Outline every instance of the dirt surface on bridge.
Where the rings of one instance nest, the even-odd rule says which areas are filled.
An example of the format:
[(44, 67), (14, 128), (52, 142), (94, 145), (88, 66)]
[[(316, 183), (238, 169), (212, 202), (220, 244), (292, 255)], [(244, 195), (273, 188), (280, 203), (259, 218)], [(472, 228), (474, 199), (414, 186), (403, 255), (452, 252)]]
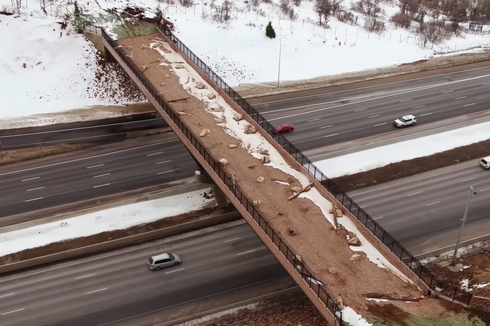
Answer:
[[(223, 112), (223, 107), (210, 108), (212, 95), (209, 87), (186, 63), (184, 59), (171, 50), (169, 46), (156, 39), (162, 36), (157, 35), (119, 40), (119, 44), (155, 87), (161, 96), (181, 118), (184, 123), (216, 159), (226, 158), (225, 168), (230, 175), (234, 175), (236, 182), (247, 197), (253, 200), (261, 200), (258, 209), (282, 236), (283, 241), (294, 250), (337, 302), (341, 299), (343, 304), (352, 308), (357, 312), (373, 320), (382, 320), (386, 317), (375, 308), (384, 304), (367, 301), (368, 297), (381, 295), (392, 299), (394, 305), (409, 316), (414, 315), (428, 319), (441, 318), (447, 313), (446, 307), (437, 300), (423, 297), (423, 293), (414, 286), (404, 281), (386, 268), (381, 268), (371, 262), (363, 252), (359, 252), (360, 256), (355, 262), (351, 261), (353, 253), (346, 240), (347, 232), (341, 228), (337, 233), (318, 206), (307, 198), (297, 198), (290, 201), (286, 199), (293, 194), (291, 187), (302, 187), (298, 180), (283, 171), (264, 164), (249, 153), (248, 146), (239, 139), (230, 135), (230, 130), (225, 131), (221, 125), (222, 121), (212, 113)], [(176, 69), (185, 69), (192, 75), (182, 87), (175, 73)], [(288, 235), (290, 227), (298, 232), (293, 236)], [(201, 94), (200, 100), (189, 92), (194, 91)], [(159, 49), (169, 57), (160, 54), (155, 48)], [(390, 318), (390, 325), (397, 325)], [(401, 320), (399, 325), (404, 325)]]

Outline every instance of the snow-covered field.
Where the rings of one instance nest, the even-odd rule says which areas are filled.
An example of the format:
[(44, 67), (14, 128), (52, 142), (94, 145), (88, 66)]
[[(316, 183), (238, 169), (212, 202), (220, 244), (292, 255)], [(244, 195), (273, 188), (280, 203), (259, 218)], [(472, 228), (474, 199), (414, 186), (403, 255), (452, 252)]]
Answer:
[[(384, 166), (389, 164), (426, 156), (445, 151), (458, 147), (490, 139), (490, 122), (487, 122), (478, 124), (405, 141), (348, 154), (321, 161), (315, 162), (315, 165), (326, 175), (330, 178), (366, 171)], [(482, 153), (482, 157), (489, 155), (490, 153)]]
[[(248, 83), (258, 83), (300, 80), (323, 76), (396, 65), (430, 57), (434, 51), (419, 47), (421, 40), (406, 30), (394, 27), (389, 18), (399, 10), (396, 0), (393, 4), (382, 3), (380, 17), (386, 24), (386, 31), (379, 35), (368, 32), (363, 28), (365, 17), (357, 12), (353, 11), (357, 24), (345, 24), (332, 17), (326, 29), (317, 24), (318, 16), (314, 10), (315, 1), (303, 1), (299, 6), (291, 5), (294, 10), (293, 20), (281, 12), (279, 0), (259, 2), (257, 6), (250, 5), (253, 1), (232, 1), (226, 22), (217, 22), (223, 20), (223, 11), (219, 12), (224, 0), (203, 1), (197, 0), (188, 8), (182, 6), (179, 1), (137, 0), (91, 0), (78, 3), (82, 13), (94, 16), (107, 14), (105, 10), (114, 9), (120, 11), (129, 5), (146, 8), (146, 15), (153, 16), (157, 7), (176, 25), (176, 34), (198, 55), (232, 86)], [(97, 70), (95, 48), (80, 35), (76, 35), (72, 27), (62, 30), (60, 23), (64, 14), (72, 14), (74, 10), (73, 2), (56, 0), (47, 4), (47, 15), (41, 12), (38, 0), (30, 2), (21, 2), (20, 15), (8, 16), (0, 15), (0, 45), (9, 44), (0, 48), (0, 87), (4, 90), (2, 100), (4, 109), (0, 110), (0, 119), (5, 119), (45, 113), (54, 113), (100, 105), (122, 104), (136, 100), (127, 97), (116, 79), (109, 76), (103, 77)], [(459, 50), (490, 43), (489, 35), (462, 34), (465, 37), (453, 38), (438, 45), (436, 49)], [(275, 29), (277, 37), (271, 40), (265, 36), (265, 25), (270, 21)], [(114, 85), (109, 93), (100, 90), (101, 79), (109, 80)], [(0, 11), (12, 10), (12, 0), (0, 0)], [(353, 0), (345, 0), (341, 3), (346, 9), (352, 6)], [(103, 26), (111, 29), (111, 23), (105, 22)]]
[(207, 190), (199, 190), (187, 193), (144, 202), (111, 208), (67, 219), (9, 232), (0, 234), (0, 256), (6, 255), (28, 249), (44, 246), (48, 244), (81, 237), (85, 237), (101, 233), (107, 231), (120, 230), (143, 224), (149, 223), (169, 217), (175, 216), (199, 210), (214, 201), (214, 198), (208, 199), (202, 195)]

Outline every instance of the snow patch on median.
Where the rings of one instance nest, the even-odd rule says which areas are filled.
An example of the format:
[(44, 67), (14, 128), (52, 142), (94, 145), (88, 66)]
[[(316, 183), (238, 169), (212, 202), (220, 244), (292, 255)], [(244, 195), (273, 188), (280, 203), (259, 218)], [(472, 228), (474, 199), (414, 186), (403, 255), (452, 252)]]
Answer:
[(67, 219), (0, 234), (0, 257), (28, 249), (44, 246), (53, 243), (76, 238), (86, 237), (108, 231), (120, 230), (178, 215), (200, 210), (214, 201), (214, 198), (207, 199), (203, 196), (204, 190), (199, 190), (191, 192), (154, 200), (111, 208)]

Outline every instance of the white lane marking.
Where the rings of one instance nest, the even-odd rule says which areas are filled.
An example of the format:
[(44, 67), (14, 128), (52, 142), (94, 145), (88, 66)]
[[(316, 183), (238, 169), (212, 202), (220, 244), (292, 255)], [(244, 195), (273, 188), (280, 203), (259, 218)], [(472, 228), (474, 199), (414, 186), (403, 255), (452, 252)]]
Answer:
[(430, 115), (433, 113), (431, 112), (422, 114), (418, 115), (420, 116), (425, 116)]
[(186, 268), (179, 268), (181, 269), (177, 269), (167, 272), (164, 273), (166, 274), (175, 273), (176, 272), (184, 270)]
[(34, 180), (41, 178), (39, 177), (33, 177), (31, 178), (23, 179), (22, 182)]
[(453, 90), (451, 90), (442, 92), (444, 94), (445, 94), (453, 92)]
[(241, 239), (241, 237), (236, 238), (223, 241), (223, 243), (225, 243), (235, 241)]
[(311, 122), (320, 120), (320, 118), (316, 118), (308, 120), (307, 121), (307, 122)]
[(46, 187), (44, 186), (40, 187), (38, 187), (25, 190), (28, 191), (26, 192), (33, 191), (43, 189)]
[(384, 218), (384, 216), (380, 216), (372, 219), (377, 220)]
[(483, 86), (488, 85), (490, 85), (490, 83), (484, 83)]
[(172, 170), (167, 170), (169, 171), (158, 172), (157, 175), (158, 175), (169, 173), (174, 171)]
[(158, 165), (159, 164), (165, 164), (173, 161), (171, 160), (167, 160), (165, 161), (155, 163)]
[(2, 173), (0, 173), (0, 176), (4, 176), (14, 174), (46, 168), (51, 167), (62, 165), (70, 163), (78, 162), (87, 160), (97, 158), (123, 153), (149, 147), (156, 146), (160, 146), (163, 144), (180, 141), (177, 139), (172, 139), (174, 140), (169, 140), (147, 145), (125, 149), (107, 153), (75, 159), (62, 162), (55, 163), (39, 166), (34, 167), (25, 169)]
[(424, 205), (427, 206), (425, 207), (430, 206), (440, 203), (440, 201), (436, 201), (438, 202), (434, 202)]
[(463, 96), (455, 98), (456, 100), (460, 99), (463, 99), (467, 97), (468, 96)]
[(367, 108), (361, 108), (363, 109), (359, 109), (355, 110), (355, 112), (359, 112), (367, 110)]
[(256, 251), (255, 248), (254, 250), (250, 250), (245, 252), (239, 253), (238, 252), (237, 256), (246, 254), (251, 253)]
[(376, 115), (370, 116), (367, 118), (369, 119), (381, 116), (380, 114)]
[(423, 191), (419, 191), (417, 192), (411, 193), (406, 196), (411, 196), (416, 195), (422, 193), (423, 193)]
[(389, 188), (389, 186), (384, 186), (386, 187), (383, 187), (376, 189), (363, 192), (355, 194), (350, 195), (348, 196), (352, 197), (365, 194), (381, 190)]
[(328, 126), (323, 126), (318, 129), (320, 129), (329, 128), (335, 126), (333, 125), (326, 125)]
[(485, 188), (478, 191), (482, 192), (485, 191), (490, 190), (490, 188)]
[(421, 105), (413, 107), (413, 109), (415, 109), (425, 107), (425, 105)]
[(387, 124), (385, 121), (384, 123), (382, 123), (374, 125), (376, 127), (377, 126), (381, 126)]
[(94, 276), (97, 274), (95, 272), (94, 274), (90, 274), (81, 276), (75, 278), (75, 280), (78, 280)]
[(43, 199), (43, 197), (40, 197), (36, 198), (25, 200), (25, 202), (28, 202), (35, 201)]
[(472, 178), (468, 178), (461, 181), (462, 182), (471, 181), (469, 180), (473, 180), (477, 177), (470, 177)]
[(339, 134), (337, 133), (333, 134), (332, 134), (324, 136), (326, 138), (336, 136)]
[(464, 105), (464, 107), (466, 107), (471, 106), (477, 104), (475, 103), (472, 103)]
[(98, 188), (111, 185), (111, 183), (105, 183), (107, 184), (97, 185), (92, 188)]
[(4, 298), (7, 297), (12, 296), (16, 293), (8, 293), (10, 294), (0, 295), (0, 298)]
[(97, 178), (110, 175), (112, 173), (107, 173), (103, 174), (94, 176), (94, 178)]
[(367, 205), (363, 205), (365, 206), (360, 206), (361, 209), (363, 209), (367, 207)]
[(401, 100), (400, 103), (411, 101), (413, 99), (404, 99), (406, 100)]
[(104, 166), (104, 164), (99, 164), (95, 165), (87, 167), (87, 169), (90, 169), (98, 167)]
[(157, 152), (153, 153), (147, 154), (147, 156), (151, 156), (161, 154), (164, 152)]
[(11, 314), (17, 312), (19, 312), (25, 310), (25, 308), (20, 308), (22, 309), (19, 309), (7, 312), (1, 314), (2, 316), (5, 315)]
[(108, 289), (107, 287), (105, 288), (103, 288), (87, 292), (86, 294), (90, 294), (100, 292)]

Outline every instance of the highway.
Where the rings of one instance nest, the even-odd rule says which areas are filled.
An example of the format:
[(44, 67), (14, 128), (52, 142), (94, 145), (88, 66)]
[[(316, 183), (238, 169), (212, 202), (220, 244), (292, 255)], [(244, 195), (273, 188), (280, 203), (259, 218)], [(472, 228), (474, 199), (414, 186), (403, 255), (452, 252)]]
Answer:
[[(109, 325), (126, 318), (191, 301), (257, 283), (280, 278), (287, 276), (286, 272), (246, 223), (241, 222), (207, 229), (119, 250), (112, 252), (19, 274), (0, 278), (0, 326), (86, 326)], [(151, 255), (168, 251), (178, 253), (184, 262), (180, 265), (159, 271), (150, 271), (145, 263)]]

